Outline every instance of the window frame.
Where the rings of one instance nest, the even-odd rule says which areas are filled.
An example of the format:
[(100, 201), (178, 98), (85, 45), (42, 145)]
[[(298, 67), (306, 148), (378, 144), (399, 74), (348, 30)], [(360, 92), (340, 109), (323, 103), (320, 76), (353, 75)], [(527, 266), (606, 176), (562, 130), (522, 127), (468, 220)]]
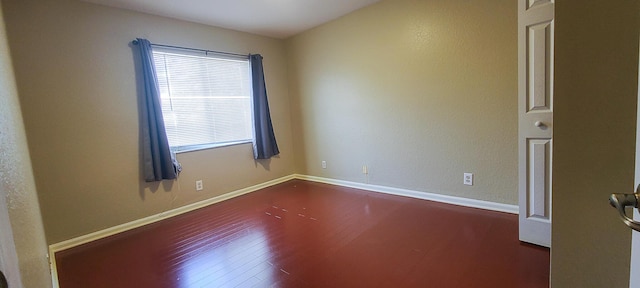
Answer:
[[(182, 56), (189, 56), (227, 60), (239, 61), (246, 62), (248, 69), (247, 79), (249, 88), (250, 118), (249, 122), (251, 130), (250, 138), (231, 141), (204, 143), (178, 146), (173, 146), (169, 143), (171, 149), (175, 154), (225, 147), (253, 143), (255, 140), (254, 105), (253, 94), (251, 65), (249, 57), (244, 55), (239, 55), (228, 53), (218, 53), (210, 51), (203, 51), (192, 49), (176, 47), (152, 47), (152, 54), (157, 52)], [(158, 76), (156, 71), (156, 80), (159, 81)], [(161, 99), (160, 100), (162, 104), (162, 96), (160, 95)], [(159, 64), (154, 61), (154, 65)], [(165, 118), (165, 114), (163, 113), (163, 119)]]

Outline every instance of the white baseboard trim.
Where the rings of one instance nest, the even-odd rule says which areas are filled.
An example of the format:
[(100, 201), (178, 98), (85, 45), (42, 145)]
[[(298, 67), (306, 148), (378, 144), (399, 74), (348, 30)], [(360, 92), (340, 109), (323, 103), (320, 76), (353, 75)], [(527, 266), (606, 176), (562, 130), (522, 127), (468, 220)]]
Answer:
[(516, 205), (505, 204), (486, 201), (459, 197), (445, 195), (433, 193), (391, 187), (353, 182), (307, 175), (295, 174), (295, 178), (298, 179), (353, 188), (375, 192), (414, 198), (468, 207), (477, 208), (494, 211), (515, 214), (519, 214), (519, 207)]
[(54, 288), (59, 288), (57, 274), (57, 270), (55, 260), (55, 253), (84, 244), (104, 238), (133, 229), (157, 222), (211, 205), (217, 203), (265, 188), (291, 180), (296, 178), (293, 174), (272, 180), (249, 187), (241, 189), (218, 196), (184, 206), (143, 218), (95, 232), (50, 245), (49, 248), (49, 258)]

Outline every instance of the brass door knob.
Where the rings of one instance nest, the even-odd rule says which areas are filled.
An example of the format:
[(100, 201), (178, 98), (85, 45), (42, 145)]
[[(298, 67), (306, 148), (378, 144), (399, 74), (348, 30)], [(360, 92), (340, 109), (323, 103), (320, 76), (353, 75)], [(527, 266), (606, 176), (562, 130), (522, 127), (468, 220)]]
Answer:
[(611, 194), (609, 201), (611, 205), (618, 210), (620, 218), (626, 225), (635, 230), (640, 232), (640, 222), (635, 221), (627, 216), (625, 209), (627, 207), (633, 207), (638, 208), (640, 203), (640, 192), (635, 194)]

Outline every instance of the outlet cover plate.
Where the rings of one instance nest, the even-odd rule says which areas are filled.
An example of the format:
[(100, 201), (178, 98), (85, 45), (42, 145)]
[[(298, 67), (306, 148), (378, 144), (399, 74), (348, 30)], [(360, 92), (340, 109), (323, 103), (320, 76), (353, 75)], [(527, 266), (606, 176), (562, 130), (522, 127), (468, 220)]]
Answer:
[(466, 185), (472, 186), (473, 184), (473, 173), (464, 173), (463, 184)]

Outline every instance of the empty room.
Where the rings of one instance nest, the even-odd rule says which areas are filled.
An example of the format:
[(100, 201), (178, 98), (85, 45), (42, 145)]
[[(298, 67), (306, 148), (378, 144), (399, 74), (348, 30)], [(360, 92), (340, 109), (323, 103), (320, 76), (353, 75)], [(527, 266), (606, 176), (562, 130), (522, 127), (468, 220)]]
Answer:
[(640, 287), (640, 237), (630, 229), (640, 224), (629, 218), (640, 194), (618, 194), (618, 212), (608, 203), (611, 193), (633, 193), (640, 179), (637, 158), (640, 1), (514, 0), (336, 0), (154, 1), (132, 0), (1, 0), (0, 52), (0, 287)]

